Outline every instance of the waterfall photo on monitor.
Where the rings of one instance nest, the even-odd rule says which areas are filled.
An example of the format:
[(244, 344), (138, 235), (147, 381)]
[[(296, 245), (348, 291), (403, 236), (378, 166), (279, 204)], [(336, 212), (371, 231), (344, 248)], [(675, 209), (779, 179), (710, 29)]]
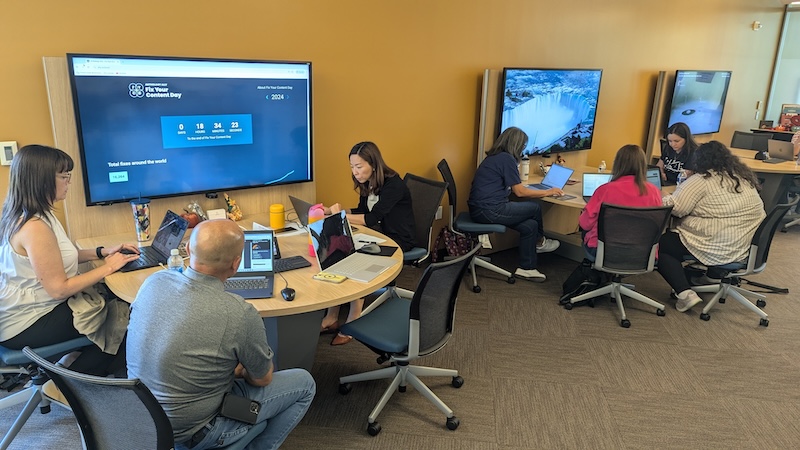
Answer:
[(602, 70), (598, 69), (551, 69), (505, 68), (503, 72), (502, 93), (498, 134), (507, 128), (513, 126), (520, 128), (528, 135), (529, 141), (524, 151), (525, 154), (539, 154), (556, 153), (579, 150), (586, 150), (591, 148)]

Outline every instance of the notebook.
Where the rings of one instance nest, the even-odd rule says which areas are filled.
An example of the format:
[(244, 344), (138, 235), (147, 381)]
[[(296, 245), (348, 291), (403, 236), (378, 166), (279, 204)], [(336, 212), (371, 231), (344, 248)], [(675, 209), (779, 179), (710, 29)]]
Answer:
[(794, 160), (794, 150), (792, 142), (770, 139), (768, 141), (768, 148), (769, 158), (762, 161), (764, 162), (773, 164)]
[(344, 212), (341, 212), (310, 224), (308, 228), (319, 266), (321, 271), (345, 276), (354, 280), (364, 282), (368, 282), (399, 262), (389, 257), (357, 253), (355, 247), (351, 228)]
[(597, 188), (611, 180), (612, 174), (608, 173), (584, 173), (582, 180), (582, 195), (584, 200), (587, 204)]
[(171, 250), (178, 248), (188, 227), (188, 221), (170, 210), (169, 209), (156, 232), (153, 242), (150, 246), (140, 247), (140, 254), (138, 259), (128, 263), (119, 270), (122, 272), (126, 272), (159, 266), (161, 264), (166, 265)]
[(552, 164), (550, 168), (541, 183), (527, 185), (528, 188), (538, 190), (547, 190), (553, 188), (563, 189), (573, 172), (574, 170), (557, 164)]
[(647, 181), (653, 184), (661, 191), (662, 186), (662, 182), (660, 170), (657, 166), (651, 166), (647, 168), (646, 177)]
[(308, 226), (308, 214), (310, 209), (313, 205), (312, 204), (297, 198), (290, 195), (289, 198), (292, 204), (299, 221), (304, 227)]
[(239, 295), (246, 299), (268, 298), (273, 296), (273, 284), (274, 280), (273, 261), (274, 236), (272, 230), (246, 230), (244, 234), (245, 242), (242, 257), (237, 272), (225, 282), (225, 290)]

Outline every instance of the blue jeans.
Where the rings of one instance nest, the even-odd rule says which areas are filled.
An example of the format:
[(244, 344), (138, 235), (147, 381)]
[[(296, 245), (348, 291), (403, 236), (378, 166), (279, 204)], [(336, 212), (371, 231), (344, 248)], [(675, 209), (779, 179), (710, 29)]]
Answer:
[(519, 265), (523, 270), (537, 269), (537, 257), (536, 246), (540, 237), (544, 236), (541, 208), (539, 204), (533, 201), (515, 201), (501, 204), (493, 208), (470, 208), (471, 218), (476, 222), (490, 224), (501, 224), (517, 231), (520, 235), (519, 251), (520, 259)]
[[(315, 381), (305, 369), (289, 369), (274, 372), (271, 383), (264, 387), (251, 386), (242, 379), (236, 379), (230, 392), (249, 398), (262, 404), (257, 421), (270, 421), (266, 429), (249, 444), (247, 448), (260, 449), (277, 449), (304, 416), (315, 395)], [(252, 425), (217, 415), (213, 424), (203, 440), (198, 443), (192, 450), (212, 449), (227, 446), (239, 440), (248, 432)], [(186, 449), (184, 445), (177, 444), (175, 448)]]

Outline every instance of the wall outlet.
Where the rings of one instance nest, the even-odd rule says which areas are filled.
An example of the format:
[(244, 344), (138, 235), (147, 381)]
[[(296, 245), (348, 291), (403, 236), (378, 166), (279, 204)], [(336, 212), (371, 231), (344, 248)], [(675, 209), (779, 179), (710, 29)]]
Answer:
[(443, 211), (443, 209), (441, 205), (440, 204), (435, 214), (435, 220), (439, 220), (442, 219)]
[(17, 153), (17, 141), (2, 141), (0, 144), (0, 165), (10, 166), (14, 155)]

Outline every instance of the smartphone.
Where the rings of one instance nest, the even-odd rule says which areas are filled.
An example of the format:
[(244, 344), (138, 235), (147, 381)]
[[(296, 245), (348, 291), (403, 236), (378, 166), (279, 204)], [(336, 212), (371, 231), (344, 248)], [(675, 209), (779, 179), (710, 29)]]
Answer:
[(257, 402), (245, 397), (230, 393), (226, 393), (224, 397), (220, 413), (223, 417), (231, 418), (249, 424), (256, 424), (261, 405)]
[(293, 231), (298, 231), (294, 228), (290, 227), (283, 227), (285, 228), (275, 229), (273, 231), (275, 234)]
[(325, 272), (321, 272), (311, 277), (316, 280), (331, 282), (334, 283), (340, 283), (346, 280), (347, 277), (330, 273)]

